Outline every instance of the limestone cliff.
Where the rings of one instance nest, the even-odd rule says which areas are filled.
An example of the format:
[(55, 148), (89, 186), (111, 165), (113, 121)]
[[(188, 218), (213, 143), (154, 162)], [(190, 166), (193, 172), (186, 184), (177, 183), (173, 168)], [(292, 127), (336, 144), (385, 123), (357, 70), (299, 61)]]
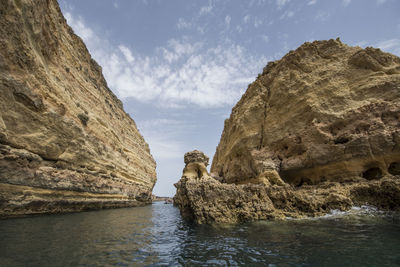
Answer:
[(223, 177), (226, 183), (240, 183), (259, 176), (266, 170), (275, 169), (284, 181), (292, 185), (317, 184), (324, 181), (343, 181), (360, 178), (377, 179), (388, 174), (400, 174), (400, 58), (373, 48), (350, 47), (337, 40), (329, 40), (303, 44), (296, 50), (290, 52), (280, 60), (268, 64), (254, 83), (250, 84), (246, 92), (233, 109), (230, 118), (226, 120), (223, 132), (212, 163), (211, 172)]
[(137, 129), (134, 121), (124, 111), (121, 101), (110, 91), (102, 74), (102, 69), (91, 57), (83, 42), (66, 23), (56, 0), (2, 0), (0, 7), (0, 216), (73, 211), (97, 208), (139, 205), (151, 201), (151, 192), (156, 180), (155, 163), (151, 155), (147, 144)]
[(384, 209), (400, 209), (400, 58), (373, 48), (349, 47), (338, 40), (307, 42), (278, 61), (269, 63), (232, 110), (230, 118), (225, 121), (224, 129), (211, 166), (211, 175), (192, 177), (184, 174), (177, 186), (175, 201), (184, 216), (194, 219), (197, 223), (214, 222), (235, 222), (252, 220), (323, 215), (333, 209), (347, 210), (351, 205), (371, 204)]

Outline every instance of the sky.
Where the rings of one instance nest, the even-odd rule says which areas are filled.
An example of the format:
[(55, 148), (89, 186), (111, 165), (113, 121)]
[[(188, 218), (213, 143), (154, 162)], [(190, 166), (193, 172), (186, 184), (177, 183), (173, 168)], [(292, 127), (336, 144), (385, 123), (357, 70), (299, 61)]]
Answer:
[(400, 56), (400, 1), (394, 0), (186, 0), (59, 0), (60, 7), (68, 23), (86, 44), (93, 58), (100, 64), (109, 87), (123, 102), (125, 111), (134, 119), (141, 133), (149, 144), (151, 152), (157, 163), (157, 181), (153, 193), (159, 196), (172, 196), (176, 193), (173, 184), (180, 179), (184, 165), (183, 159), (184, 153), (196, 149), (201, 150), (209, 156), (211, 162), (223, 130), (224, 120), (228, 118), (233, 106), (270, 60), (277, 60), (306, 41), (322, 40), (340, 37), (343, 42), (349, 45), (362, 47), (373, 46)]

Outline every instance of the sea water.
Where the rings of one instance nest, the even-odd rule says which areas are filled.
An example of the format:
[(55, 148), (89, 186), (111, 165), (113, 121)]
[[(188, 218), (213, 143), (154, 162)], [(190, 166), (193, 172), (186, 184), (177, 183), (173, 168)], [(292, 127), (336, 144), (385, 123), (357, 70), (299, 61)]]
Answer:
[(400, 266), (400, 215), (396, 213), (383, 213), (368, 207), (353, 208), (350, 212), (344, 213), (334, 211), (327, 216), (315, 219), (276, 221), (263, 221), (233, 225), (196, 225), (182, 220), (178, 209), (172, 205), (157, 202), (152, 205), (142, 207), (106, 210), (59, 215), (50, 215), (4, 220), (0, 221), (0, 266)]

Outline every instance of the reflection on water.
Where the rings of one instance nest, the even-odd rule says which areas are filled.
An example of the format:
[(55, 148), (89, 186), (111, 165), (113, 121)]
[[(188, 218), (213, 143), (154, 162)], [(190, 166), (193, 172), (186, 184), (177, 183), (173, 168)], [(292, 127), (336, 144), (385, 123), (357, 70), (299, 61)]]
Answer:
[(217, 226), (203, 225), (197, 226), (181, 220), (178, 210), (171, 205), (158, 203), (145, 207), (109, 210), (61, 215), (44, 216), (0, 221), (0, 266), (173, 266), (181, 265), (194, 266), (239, 265), (254, 266), (265, 265), (276, 266), (303, 265), (312, 266), (363, 266), (400, 265), (400, 216), (396, 214), (368, 214), (358, 213), (351, 215), (341, 215), (311, 220), (276, 222), (260, 222), (237, 225), (221, 225)]

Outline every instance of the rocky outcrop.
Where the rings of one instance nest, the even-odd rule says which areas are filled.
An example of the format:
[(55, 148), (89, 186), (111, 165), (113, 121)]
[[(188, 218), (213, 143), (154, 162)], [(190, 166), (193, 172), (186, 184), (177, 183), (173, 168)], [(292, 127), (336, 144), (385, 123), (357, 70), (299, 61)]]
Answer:
[(225, 121), (224, 129), (212, 163), (210, 179), (194, 179), (184, 174), (177, 186), (176, 204), (198, 222), (233, 222), (260, 219), (323, 215), (331, 209), (345, 210), (352, 205), (370, 203), (386, 209), (398, 209), (400, 205), (399, 190), (400, 170), (400, 58), (373, 48), (348, 47), (337, 39), (303, 44), (296, 50), (290, 52), (280, 60), (268, 63), (254, 83), (250, 84), (246, 92), (232, 110), (230, 118)]
[(378, 179), (389, 174), (400, 174), (395, 169), (400, 163), (400, 58), (373, 48), (350, 47), (337, 40), (329, 40), (303, 44), (295, 51), (291, 51), (280, 60), (268, 64), (233, 109), (230, 118), (226, 120), (223, 132), (212, 163), (211, 172), (223, 177), (226, 183), (238, 183), (257, 177), (267, 169), (276, 169), (283, 181), (296, 186), (303, 184), (317, 184), (324, 181), (346, 181), (362, 177), (368, 179)]
[(382, 209), (391, 210), (400, 209), (400, 176), (394, 177), (389, 175), (377, 180), (368, 180), (360, 178), (356, 181), (343, 183), (326, 181), (317, 185), (305, 185), (298, 187), (285, 183), (276, 183), (275, 176), (263, 183), (230, 184), (221, 182), (203, 171), (204, 163), (200, 161), (190, 167), (186, 166), (179, 182), (174, 185), (177, 189), (174, 199), (174, 204), (178, 206), (183, 217), (200, 224), (205, 223), (235, 223), (258, 220), (280, 220), (288, 218), (301, 218), (319, 216), (326, 214), (333, 210), (348, 210), (353, 206), (372, 205)]
[(61, 212), (110, 207), (133, 206), (151, 202), (151, 192), (156, 180), (155, 163), (151, 155), (147, 144), (137, 129), (134, 121), (125, 113), (121, 102), (108, 88), (100, 67), (91, 57), (83, 42), (67, 24), (55, 0), (24, 1), (4, 0), (0, 6), (0, 187), (0, 217), (14, 216), (26, 214)]

